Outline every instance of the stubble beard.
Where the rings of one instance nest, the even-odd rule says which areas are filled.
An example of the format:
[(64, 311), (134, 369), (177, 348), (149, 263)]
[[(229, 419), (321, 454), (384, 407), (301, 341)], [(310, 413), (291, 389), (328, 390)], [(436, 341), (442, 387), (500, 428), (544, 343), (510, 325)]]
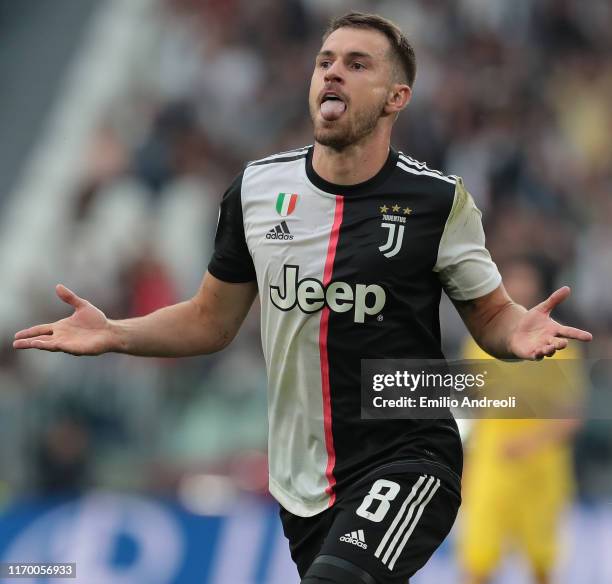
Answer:
[(319, 110), (311, 111), (311, 116), (314, 127), (314, 137), (315, 141), (322, 145), (339, 152), (361, 141), (373, 132), (379, 120), (384, 114), (385, 101), (381, 101), (379, 105), (369, 110), (356, 113), (353, 121), (341, 119), (330, 128), (325, 128), (317, 125), (316, 118)]

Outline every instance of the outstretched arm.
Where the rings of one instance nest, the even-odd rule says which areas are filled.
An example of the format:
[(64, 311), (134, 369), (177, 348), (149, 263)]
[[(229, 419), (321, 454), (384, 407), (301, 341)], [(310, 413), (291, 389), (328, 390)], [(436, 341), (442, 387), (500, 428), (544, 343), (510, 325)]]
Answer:
[(177, 357), (213, 353), (226, 347), (235, 336), (255, 298), (257, 291), (256, 282), (240, 283), (227, 283), (207, 273), (196, 296), (187, 301), (163, 308), (143, 317), (123, 320), (109, 320), (103, 312), (62, 285), (58, 285), (56, 291), (60, 299), (73, 307), (75, 311), (71, 316), (53, 323), (34, 326), (16, 333), (13, 345), (15, 349), (28, 349), (33, 348), (50, 351), (60, 351), (76, 355), (96, 355), (107, 352), (118, 352), (142, 356)]
[(467, 301), (453, 301), (468, 329), (478, 344), (489, 354), (500, 359), (510, 359), (514, 358), (533, 360), (551, 356), (558, 350), (565, 349), (569, 338), (587, 342), (592, 340), (591, 333), (575, 328), (562, 325), (550, 317), (552, 310), (570, 295), (570, 288), (566, 286), (557, 290), (543, 302), (529, 310), (513, 302), (502, 283), (498, 288), (482, 297)]

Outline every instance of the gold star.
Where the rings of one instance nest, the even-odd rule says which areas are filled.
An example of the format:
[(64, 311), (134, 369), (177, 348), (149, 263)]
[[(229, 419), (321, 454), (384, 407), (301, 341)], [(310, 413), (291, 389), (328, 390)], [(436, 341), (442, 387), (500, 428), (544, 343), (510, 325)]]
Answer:
[(404, 211), (403, 209), (405, 215), (410, 215), (412, 213), (412, 209), (408, 207), (406, 207), (405, 209), (404, 207)]
[(389, 208), (385, 205), (381, 206), (380, 209), (381, 213), (387, 213), (388, 209)]
[(400, 206), (396, 204), (397, 205), (393, 205), (392, 208), (393, 212), (399, 212), (400, 208)]

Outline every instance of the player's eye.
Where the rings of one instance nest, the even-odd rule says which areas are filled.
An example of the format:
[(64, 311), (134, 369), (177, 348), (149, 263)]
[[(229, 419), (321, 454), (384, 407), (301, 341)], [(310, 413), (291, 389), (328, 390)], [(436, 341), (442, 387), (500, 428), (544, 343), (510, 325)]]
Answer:
[(351, 67), (356, 70), (364, 70), (365, 68), (365, 66), (361, 63), (357, 62), (353, 62), (355, 63), (352, 63)]
[(327, 69), (331, 66), (331, 62), (328, 60), (324, 60), (319, 62), (319, 67), (323, 69)]

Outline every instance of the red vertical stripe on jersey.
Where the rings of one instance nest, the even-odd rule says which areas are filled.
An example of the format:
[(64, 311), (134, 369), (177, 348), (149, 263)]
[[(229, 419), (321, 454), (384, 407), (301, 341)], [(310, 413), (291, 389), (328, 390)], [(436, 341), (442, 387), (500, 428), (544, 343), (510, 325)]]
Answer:
[[(333, 442), (329, 369), (327, 345), (330, 308), (326, 306), (322, 309), (320, 326), (319, 341), (323, 399), (324, 427), (326, 446), (328, 458), (326, 473), (328, 484), (326, 491), (330, 497), (329, 506), (333, 505), (335, 501), (335, 495), (334, 488), (336, 481), (333, 473), (335, 465), (336, 456)], [(330, 236), (324, 271), (323, 284), (325, 288), (331, 281), (340, 228), (343, 216), (343, 196), (337, 195), (336, 200), (334, 220)]]

